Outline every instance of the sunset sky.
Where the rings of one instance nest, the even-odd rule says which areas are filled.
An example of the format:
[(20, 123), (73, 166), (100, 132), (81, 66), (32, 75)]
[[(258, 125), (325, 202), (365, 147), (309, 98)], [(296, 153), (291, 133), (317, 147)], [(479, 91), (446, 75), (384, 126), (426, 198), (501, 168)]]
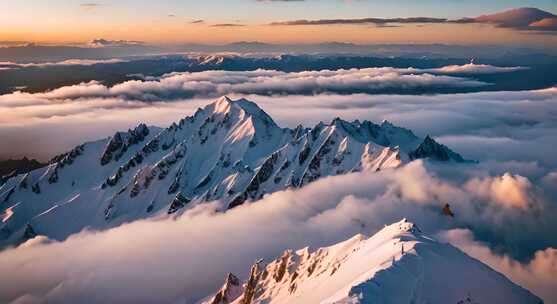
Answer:
[(27, 1), (5, 1), (0, 12), (0, 41), (14, 41), (48, 43), (83, 43), (96, 38), (132, 40), (150, 43), (225, 43), (244, 40), (280, 43), (310, 43), (330, 41), (338, 41), (360, 43), (466, 43), (470, 44), (507, 43), (543, 46), (557, 41), (557, 35), (544, 33), (523, 32), (513, 29), (505, 29), (483, 24), (460, 24), (418, 23), (377, 25), (371, 23), (355, 24), (272, 26), (268, 23), (300, 20), (431, 17), (436, 18), (457, 19), (494, 13), (517, 7), (535, 7), (554, 14), (557, 10), (557, 2), (550, 0), (522, 1), (442, 1), (438, 0), (416, 1), (315, 0), (297, 1), (276, 1), (240, 0), (219, 1), (169, 0), (151, 1), (141, 0), (103, 1), (53, 0), (31, 0)]

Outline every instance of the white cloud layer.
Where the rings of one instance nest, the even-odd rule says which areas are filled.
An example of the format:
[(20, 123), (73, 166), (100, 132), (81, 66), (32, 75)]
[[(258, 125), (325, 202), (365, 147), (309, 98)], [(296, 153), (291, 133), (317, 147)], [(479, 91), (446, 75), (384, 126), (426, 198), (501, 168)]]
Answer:
[[(416, 162), (405, 168), (373, 174), (356, 174), (324, 179), (296, 192), (280, 192), (267, 197), (262, 202), (235, 209), (226, 214), (214, 214), (214, 205), (199, 207), (176, 221), (141, 221), (104, 232), (85, 232), (61, 243), (33, 241), (20, 248), (0, 252), (0, 273), (10, 273), (10, 279), (0, 285), (0, 301), (44, 299), (54, 302), (167, 302), (183, 298), (191, 300), (208, 294), (220, 285), (226, 272), (243, 273), (256, 257), (275, 257), (286, 248), (326, 245), (347, 238), (361, 229), (355, 222), (365, 222), (368, 234), (402, 217), (409, 217), (431, 234), (451, 230), (451, 239), (471, 253), (477, 247), (478, 257), (546, 299), (555, 299), (554, 285), (546, 283), (557, 281), (554, 265), (557, 232), (554, 222), (557, 212), (557, 159), (554, 152), (557, 141), (557, 88), (536, 91), (425, 95), (386, 95), (354, 94), (340, 95), (319, 91), (325, 88), (335, 91), (353, 88), (368, 88), (470, 85), (470, 79), (435, 75), (422, 72), (387, 68), (383, 69), (286, 73), (270, 71), (181, 73), (168, 75), (158, 80), (125, 82), (110, 88), (95, 82), (34, 94), (18, 92), (0, 96), (0, 158), (23, 155), (46, 158), (88, 140), (98, 139), (141, 122), (164, 126), (191, 114), (215, 95), (231, 92), (255, 101), (282, 126), (310, 125), (339, 116), (345, 119), (369, 119), (376, 122), (386, 119), (411, 129), (421, 136), (429, 134), (467, 158), (481, 160), (480, 165), (426, 165)], [(457, 217), (453, 220), (439, 216), (439, 209), (445, 203), (450, 203)]]
[(527, 67), (499, 67), (490, 65), (469, 63), (464, 65), (451, 65), (436, 69), (431, 69), (427, 71), (436, 73), (459, 74), (485, 74), (508, 73), (523, 70), (527, 70)]
[(128, 60), (120, 59), (90, 60), (92, 59), (69, 59), (63, 61), (55, 62), (33, 63), (28, 63), (4, 62), (0, 62), (0, 70), (7, 70), (17, 68), (22, 68), (35, 67), (42, 68), (56, 66), (89, 66), (99, 64), (110, 64), (128, 62)]
[(131, 100), (156, 101), (197, 97), (216, 97), (230, 93), (267, 95), (310, 94), (329, 92), (349, 93), (354, 92), (372, 92), (398, 89), (408, 90), (444, 88), (472, 88), (486, 86), (487, 83), (467, 78), (430, 74), (425, 71), (411, 68), (403, 69), (386, 67), (384, 68), (370, 68), (329, 71), (331, 70), (295, 72), (290, 73), (270, 70), (240, 71), (215, 71), (171, 73), (151, 80), (132, 80), (108, 87), (96, 81), (58, 88), (48, 92), (32, 94), (17, 92), (5, 98), (45, 99), (49, 100), (91, 98), (119, 98)]
[[(376, 122), (386, 119), (402, 126), (408, 127), (420, 135), (430, 134), (468, 158), (483, 160), (512, 161), (536, 163), (540, 167), (557, 168), (557, 160), (551, 152), (556, 142), (557, 115), (555, 105), (557, 101), (557, 88), (536, 91), (510, 92), (489, 92), (462, 94), (445, 94), (429, 96), (383, 95), (352, 94), (348, 95), (319, 94), (312, 96), (289, 95), (281, 96), (241, 95), (256, 102), (274, 118), (280, 125), (293, 127), (300, 123), (311, 126), (321, 120), (329, 121), (338, 116), (348, 120), (357, 119), (369, 119)], [(129, 128), (141, 121), (150, 124), (165, 126), (186, 116), (208, 103), (213, 98), (183, 99), (172, 101), (145, 102), (119, 98), (106, 98), (88, 97), (91, 90), (105, 91), (103, 85), (93, 85), (84, 88), (79, 86), (63, 93), (74, 98), (56, 99), (48, 98), (61, 92), (34, 94), (17, 93), (0, 96), (0, 137), (4, 143), (0, 147), (0, 157), (28, 155), (45, 158), (65, 151), (85, 140), (92, 140), (111, 135), (115, 131)]]

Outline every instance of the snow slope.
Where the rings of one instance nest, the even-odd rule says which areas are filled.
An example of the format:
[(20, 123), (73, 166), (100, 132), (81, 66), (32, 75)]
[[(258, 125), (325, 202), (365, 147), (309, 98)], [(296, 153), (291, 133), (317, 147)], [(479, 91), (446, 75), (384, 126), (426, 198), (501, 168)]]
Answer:
[(380, 124), (364, 121), (347, 122), (338, 118), (328, 124), (320, 123), (312, 128), (298, 127), (294, 129), (281, 128), (262, 110), (255, 103), (242, 99), (234, 101), (223, 97), (165, 129), (140, 124), (135, 129), (117, 133), (112, 137), (80, 145), (69, 152), (54, 159), (49, 166), (13, 177), (0, 187), (0, 247), (21, 242), (37, 234), (56, 239), (63, 239), (85, 228), (104, 229), (141, 218), (177, 216), (190, 207), (207, 201), (218, 200), (223, 202), (222, 211), (239, 205), (248, 200), (256, 200), (268, 193), (292, 187), (300, 187), (324, 176), (335, 175), (364, 170), (376, 171), (399, 166), (413, 158), (429, 158), (445, 161), (462, 162), (463, 158), (428, 137), (423, 142), (409, 130), (397, 127), (386, 121)]
[(463, 304), (468, 303), (487, 304), (496, 303), (515, 304), (542, 303), (542, 301), (528, 291), (516, 285), (499, 273), (448, 244), (442, 244), (424, 235), (416, 225), (404, 220), (386, 227), (370, 238), (360, 235), (332, 246), (311, 251), (307, 248), (296, 251), (287, 250), (281, 257), (265, 265), (261, 260), (252, 265), (249, 277), (244, 284), (229, 279), (237, 277), (232, 274), (218, 294), (205, 303), (217, 304), (284, 303), (395, 303)]

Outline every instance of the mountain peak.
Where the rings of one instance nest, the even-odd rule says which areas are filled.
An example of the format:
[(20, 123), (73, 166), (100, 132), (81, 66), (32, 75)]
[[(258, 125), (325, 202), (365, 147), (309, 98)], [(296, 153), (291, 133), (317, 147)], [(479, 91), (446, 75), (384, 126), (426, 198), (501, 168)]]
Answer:
[(408, 219), (404, 218), (402, 220), (386, 226), (376, 234), (379, 235), (385, 235), (385, 237), (390, 237), (392, 240), (398, 237), (402, 234), (411, 234), (417, 236), (421, 234), (421, 231), (416, 224), (407, 220)]
[(225, 95), (216, 100), (213, 104), (214, 106), (214, 112), (220, 113), (224, 113), (228, 111), (231, 105), (232, 101), (229, 97)]
[(258, 262), (252, 266), (248, 280), (239, 291), (240, 295), (232, 303), (374, 303), (378, 302), (399, 303), (525, 303), (539, 304), (541, 300), (529, 292), (449, 244), (440, 243), (424, 235), (415, 224), (405, 219), (385, 227), (369, 238), (358, 235), (328, 247), (323, 247), (313, 251), (306, 249), (296, 251), (286, 250), (281, 256), (267, 264)]
[(230, 303), (241, 295), (241, 288), (240, 281), (233, 273), (229, 273), (226, 278), (224, 284), (217, 294), (214, 296), (210, 302), (210, 304), (225, 304)]
[(235, 109), (239, 110), (238, 114), (244, 113), (250, 116), (258, 118), (265, 122), (274, 126), (276, 126), (276, 124), (270, 116), (255, 103), (244, 98), (234, 100), (225, 95), (221, 97), (212, 103), (205, 108), (212, 108), (212, 112), (215, 113), (225, 114), (230, 112), (231, 109)]
[[(258, 200), (267, 194), (293, 187), (297, 188), (323, 177), (362, 171), (374, 172), (399, 166), (409, 161), (408, 153), (417, 147), (421, 140), (409, 130), (384, 122), (381, 126), (368, 121), (350, 122), (337, 118), (329, 125), (320, 122), (313, 129), (300, 127), (293, 130), (279, 128), (258, 105), (245, 99), (234, 99), (224, 96), (164, 130), (142, 124), (126, 132), (118, 132), (112, 137), (85, 144), (54, 159), (51, 166), (31, 171), (28, 176), (10, 176), (0, 188), (0, 200), (7, 202), (4, 206), (9, 207), (15, 204), (41, 206), (28, 212), (26, 208), (15, 209), (16, 216), (10, 217), (4, 224), (12, 233), (0, 237), (0, 244), (12, 244), (17, 236), (21, 235), (27, 222), (42, 222), (35, 226), (38, 234), (61, 239), (88, 226), (98, 229), (110, 228), (130, 219), (138, 219), (161, 214), (177, 214), (203, 202), (221, 200), (228, 210), (249, 200)], [(436, 160), (458, 160), (462, 158), (427, 136), (416, 153), (415, 158), (430, 157)], [(76, 214), (77, 220), (62, 229), (56, 224), (68, 214)]]
[(446, 146), (435, 141), (431, 136), (427, 135), (423, 141), (418, 147), (417, 149), (409, 153), (409, 155), (412, 160), (416, 159), (420, 159), (427, 158), (439, 161), (453, 161), (459, 163), (472, 162), (464, 159), (460, 154), (453, 151)]

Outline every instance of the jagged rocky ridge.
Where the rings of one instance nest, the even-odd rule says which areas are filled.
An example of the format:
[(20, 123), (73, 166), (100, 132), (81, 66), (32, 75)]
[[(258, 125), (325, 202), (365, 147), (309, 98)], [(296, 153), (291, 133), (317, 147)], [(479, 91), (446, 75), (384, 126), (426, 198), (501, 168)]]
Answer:
[(165, 129), (140, 125), (126, 132), (118, 132), (112, 137), (81, 145), (69, 152), (54, 158), (49, 166), (13, 177), (0, 187), (0, 245), (16, 244), (25, 238), (25, 230), (56, 239), (62, 239), (85, 228), (102, 229), (116, 226), (124, 222), (152, 216), (165, 216), (179, 214), (193, 205), (217, 199), (223, 201), (223, 211), (241, 205), (246, 201), (259, 199), (264, 195), (275, 191), (301, 187), (324, 176), (336, 175), (365, 170), (376, 171), (399, 166), (411, 159), (426, 157), (444, 161), (463, 161), (462, 157), (441, 145), (443, 153), (437, 153), (437, 144), (429, 137), (423, 142), (409, 130), (395, 126), (386, 121), (380, 124), (364, 121), (348, 122), (338, 118), (328, 124), (320, 123), (312, 128), (298, 127), (291, 129), (278, 127), (272, 119), (254, 103), (243, 99), (234, 101), (223, 97)]
[(0, 186), (9, 179), (18, 175), (46, 166), (46, 164), (41, 163), (34, 159), (28, 159), (26, 156), (21, 159), (16, 159), (0, 160)]
[(454, 152), (444, 145), (438, 143), (428, 135), (420, 145), (413, 151), (409, 153), (410, 159), (418, 159), (427, 158), (436, 160), (441, 161), (452, 161), (461, 163), (470, 162), (475, 162), (471, 160), (466, 160), (459, 154)]
[(386, 303), (473, 304), (492, 303), (541, 304), (542, 300), (482, 263), (472, 258), (449, 244), (442, 244), (423, 234), (415, 224), (403, 220), (386, 227), (370, 238), (360, 234), (350, 239), (332, 246), (313, 250), (306, 248), (296, 251), (286, 250), (281, 257), (267, 263), (260, 259), (252, 266), (244, 283), (240, 284), (236, 276), (229, 274), (225, 284), (216, 295), (203, 302), (209, 304), (301, 303)]

